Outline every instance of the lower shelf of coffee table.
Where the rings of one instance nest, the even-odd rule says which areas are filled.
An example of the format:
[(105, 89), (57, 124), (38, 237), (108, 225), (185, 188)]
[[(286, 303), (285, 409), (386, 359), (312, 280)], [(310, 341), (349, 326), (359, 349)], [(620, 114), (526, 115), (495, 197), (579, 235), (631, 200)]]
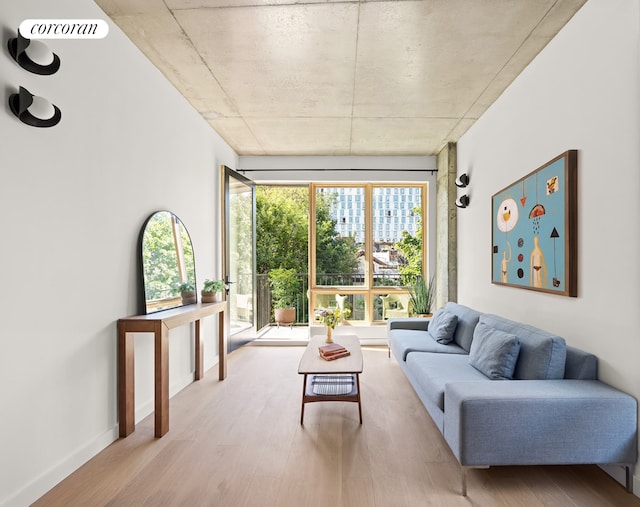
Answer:
[(359, 418), (362, 425), (362, 418), (361, 403), (359, 387), (359, 373), (350, 373), (348, 374), (305, 374), (305, 382), (302, 402), (301, 419), (301, 424), (303, 423), (304, 415), (304, 406), (306, 403), (331, 401), (338, 402), (353, 402), (358, 403)]
[(328, 397), (332, 399), (344, 396), (358, 396), (358, 384), (356, 374), (312, 374), (307, 376), (305, 396), (310, 397)]

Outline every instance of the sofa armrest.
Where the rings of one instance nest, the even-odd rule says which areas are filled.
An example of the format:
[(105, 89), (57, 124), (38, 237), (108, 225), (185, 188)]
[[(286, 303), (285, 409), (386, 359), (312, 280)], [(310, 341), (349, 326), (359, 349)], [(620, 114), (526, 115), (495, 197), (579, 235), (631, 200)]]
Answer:
[(445, 386), (444, 437), (461, 465), (468, 466), (607, 463), (633, 465), (637, 459), (637, 403), (634, 398), (597, 380), (530, 380), (450, 383)]
[(407, 329), (412, 330), (427, 331), (429, 323), (431, 319), (430, 317), (426, 318), (393, 318), (387, 320), (387, 332), (396, 329)]

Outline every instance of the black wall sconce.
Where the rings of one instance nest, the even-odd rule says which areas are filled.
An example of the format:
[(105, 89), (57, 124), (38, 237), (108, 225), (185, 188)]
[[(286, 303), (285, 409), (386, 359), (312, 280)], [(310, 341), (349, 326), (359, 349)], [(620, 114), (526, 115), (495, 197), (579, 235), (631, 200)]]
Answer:
[(9, 106), (14, 115), (20, 119), (23, 123), (36, 127), (52, 127), (59, 123), (61, 116), (61, 112), (59, 108), (42, 97), (35, 96), (23, 87), (19, 87), (19, 93), (12, 94), (9, 98)]
[(30, 72), (41, 75), (51, 75), (58, 71), (60, 67), (60, 58), (48, 48), (48, 46), (37, 40), (25, 39), (18, 30), (16, 38), (9, 39), (8, 44), (9, 52), (14, 60), (24, 69)]
[[(463, 173), (455, 181), (455, 185), (459, 188), (466, 188), (469, 184), (470, 179), (467, 173)], [(464, 194), (456, 200), (455, 205), (459, 208), (465, 208), (469, 206), (470, 199), (468, 194)]]
[(455, 185), (460, 188), (465, 188), (468, 186), (469, 182), (469, 178), (468, 174), (464, 173), (457, 178), (455, 182)]
[(459, 208), (465, 208), (469, 206), (469, 202), (470, 202), (469, 196), (466, 194), (460, 197), (455, 203), (455, 205)]

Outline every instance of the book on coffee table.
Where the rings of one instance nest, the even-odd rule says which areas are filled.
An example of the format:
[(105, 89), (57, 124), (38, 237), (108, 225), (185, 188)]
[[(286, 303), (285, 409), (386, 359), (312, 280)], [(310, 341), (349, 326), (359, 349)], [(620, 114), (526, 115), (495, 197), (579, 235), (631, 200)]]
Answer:
[(322, 358), (328, 361), (337, 359), (341, 357), (345, 357), (350, 355), (350, 352), (343, 346), (337, 343), (333, 343), (318, 347), (320, 355)]

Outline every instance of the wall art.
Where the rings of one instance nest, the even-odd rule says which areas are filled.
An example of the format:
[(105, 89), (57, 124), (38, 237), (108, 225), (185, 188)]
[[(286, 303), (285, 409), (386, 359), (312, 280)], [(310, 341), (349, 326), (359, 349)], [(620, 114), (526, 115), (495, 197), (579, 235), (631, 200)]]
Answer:
[(577, 297), (577, 150), (569, 150), (540, 167), (492, 196), (492, 283), (572, 297)]

